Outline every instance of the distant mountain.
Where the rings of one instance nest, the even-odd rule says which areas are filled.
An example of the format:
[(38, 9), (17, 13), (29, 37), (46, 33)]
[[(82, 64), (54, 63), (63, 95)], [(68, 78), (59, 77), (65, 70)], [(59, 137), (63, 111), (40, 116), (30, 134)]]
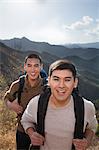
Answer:
[[(9, 84), (14, 80), (17, 79), (19, 75), (21, 70), (23, 67), (23, 63), (25, 56), (31, 53), (35, 53), (40, 54), (43, 60), (45, 70), (48, 72), (48, 68), (50, 64), (51, 63), (56, 60), (62, 58), (64, 58), (70, 60), (76, 65), (78, 72), (80, 82), (79, 87), (81, 95), (82, 95), (88, 99), (94, 100), (99, 99), (99, 56), (98, 49), (84, 49), (84, 51), (81, 49), (76, 48), (74, 49), (70, 49), (66, 51), (66, 49), (64, 49), (66, 52), (66, 54), (69, 50), (68, 55), (61, 56), (61, 51), (60, 47), (62, 46), (56, 46), (56, 56), (54, 53), (50, 53), (52, 52), (52, 50), (46, 51), (46, 47), (45, 45), (45, 50), (40, 52), (36, 51), (36, 48), (35, 51), (23, 51), (16, 49), (18, 50), (9, 47), (3, 43), (1, 41), (0, 43), (0, 57), (1, 55), (0, 64), (1, 68), (0, 72), (1, 74), (5, 79), (8, 85)], [(60, 57), (57, 50), (57, 49), (59, 50), (60, 48)], [(53, 49), (53, 46), (49, 45), (49, 47)], [(81, 55), (80, 53), (81, 51)], [(47, 45), (48, 47), (48, 44)]]
[(55, 54), (56, 56), (56, 54), (60, 57), (62, 55), (64, 56), (66, 49), (65, 47), (60, 45), (60, 46), (55, 45), (51, 45), (47, 43), (43, 42), (35, 42), (31, 41), (28, 39), (24, 37), (20, 39), (19, 38), (15, 38), (10, 40), (1, 40), (1, 42), (10, 47), (14, 49), (16, 49), (22, 51), (36, 51), (40, 53), (45, 52), (43, 51), (48, 52), (52, 53), (50, 54)]
[(65, 44), (66, 47), (71, 48), (94, 48), (99, 49), (99, 42), (94, 42), (96, 43), (86, 43), (80, 44), (82, 43), (78, 44), (77, 43), (75, 44)]
[(40, 53), (44, 52), (49, 53), (58, 57), (71, 56), (76, 54), (78, 56), (82, 58), (91, 59), (98, 55), (99, 55), (99, 49), (93, 48), (82, 48), (78, 46), (78, 48), (76, 45), (76, 48), (68, 48), (64, 46), (60, 45), (51, 45), (47, 43), (43, 42), (35, 42), (31, 41), (28, 39), (24, 37), (20, 39), (19, 38), (15, 38), (10, 40), (0, 40), (1, 42), (10, 47), (14, 49), (26, 52), (27, 51), (36, 51)]
[(86, 70), (93, 73), (97, 74), (98, 73), (99, 75), (99, 56), (92, 58), (94, 59), (89, 59), (87, 60), (79, 57), (75, 55), (76, 56), (68, 56), (63, 58), (73, 61), (71, 62), (75, 62), (73, 63), (77, 65), (76, 66), (79, 70), (84, 71), (82, 70)]

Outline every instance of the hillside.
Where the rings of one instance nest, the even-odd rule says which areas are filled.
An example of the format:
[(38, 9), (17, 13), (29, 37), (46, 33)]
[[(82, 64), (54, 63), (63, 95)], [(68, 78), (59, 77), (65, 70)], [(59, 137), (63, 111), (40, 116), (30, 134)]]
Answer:
[[(76, 66), (78, 71), (79, 77), (80, 82), (79, 87), (81, 95), (87, 98), (87, 99), (91, 99), (93, 101), (99, 99), (99, 50), (90, 48), (91, 49), (80, 49), (76, 48), (72, 49), (68, 49), (68, 56), (64, 54), (67, 53), (67, 50), (65, 49), (64, 48), (64, 53), (61, 50), (62, 46), (49, 45), (50, 49), (51, 47), (50, 51), (46, 51), (46, 50), (48, 46), (47, 42), (45, 45), (45, 50), (43, 51), (38, 52), (38, 51), (35, 46), (35, 51), (24, 51), (19, 49), (19, 50), (14, 49), (9, 47), (3, 43), (1, 41), (0, 43), (0, 49), (1, 57), (0, 61), (1, 69), (1, 78), (3, 78), (2, 80), (6, 81), (6, 84), (9, 85), (13, 80), (17, 79), (19, 75), (21, 70), (22, 70), (25, 56), (31, 53), (36, 53), (40, 54), (43, 60), (45, 70), (48, 72), (48, 70), (49, 64), (56, 60), (60, 58), (64, 58), (71, 60)], [(17, 41), (13, 39), (13, 40), (15, 43), (14, 47), (16, 47)], [(14, 44), (11, 39), (9, 42)], [(30, 41), (30, 44), (33, 44), (33, 42)], [(1, 85), (2, 88), (6, 87), (2, 85)], [(29, 48), (32, 45), (28, 45)], [(24, 38), (24, 40), (25, 40), (27, 41), (28, 40)], [(19, 41), (21, 40), (18, 40), (19, 44), (20, 43)], [(38, 42), (38, 48), (40, 43), (39, 44)], [(55, 50), (54, 52), (54, 48), (55, 46)], [(58, 53), (59, 51), (60, 49), (60, 53)], [(44, 43), (41, 44), (43, 44), (44, 47)], [(37, 47), (37, 42), (36, 45)], [(24, 43), (23, 45), (25, 46)], [(63, 57), (62, 56), (63, 54)]]

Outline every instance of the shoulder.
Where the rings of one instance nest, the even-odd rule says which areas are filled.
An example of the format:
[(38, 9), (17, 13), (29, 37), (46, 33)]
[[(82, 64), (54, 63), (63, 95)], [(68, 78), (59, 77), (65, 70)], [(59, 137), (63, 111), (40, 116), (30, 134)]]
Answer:
[(15, 85), (19, 83), (19, 79), (18, 79), (14, 81), (13, 81), (11, 85), (11, 86)]
[(83, 97), (84, 103), (87, 107), (89, 106), (90, 107), (94, 107), (93, 101), (92, 103), (91, 101), (84, 98)]
[(29, 103), (32, 104), (34, 104), (38, 102), (40, 95), (40, 94), (36, 96), (31, 99)]
[(95, 113), (95, 107), (93, 103), (91, 101), (84, 98), (83, 99), (84, 101), (85, 111), (89, 112), (90, 114)]
[(36, 106), (37, 108), (39, 98), (40, 96), (40, 94), (32, 98), (29, 102), (27, 106), (27, 109), (32, 108)]
[(13, 81), (10, 86), (9, 89), (9, 91), (16, 91), (18, 89), (19, 85), (19, 79), (16, 79), (18, 80)]
[(36, 95), (38, 96), (33, 97), (29, 102), (25, 111), (27, 113), (25, 114), (30, 114), (34, 116), (37, 111), (38, 106), (38, 102), (40, 95)]
[(6, 99), (11, 100), (11, 101), (15, 99), (15, 94), (18, 90), (19, 86), (19, 80), (15, 80), (17, 81), (12, 82), (9, 88), (4, 95), (4, 101)]
[(25, 82), (26, 78), (26, 77), (27, 76), (23, 75), (21, 76), (16, 80), (13, 82), (12, 81), (11, 87), (16, 86), (20, 87), (19, 86), (20, 81), (21, 83)]
[(94, 133), (96, 131), (97, 125), (96, 112), (94, 104), (90, 101), (85, 99), (84, 98), (85, 112), (85, 122), (87, 122), (87, 129), (91, 129)]

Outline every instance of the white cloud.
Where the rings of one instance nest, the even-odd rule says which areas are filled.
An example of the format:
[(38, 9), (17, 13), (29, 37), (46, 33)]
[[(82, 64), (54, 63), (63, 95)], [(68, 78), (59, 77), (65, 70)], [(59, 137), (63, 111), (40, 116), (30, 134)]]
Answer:
[(80, 42), (87, 41), (85, 42), (90, 42), (99, 41), (99, 19), (97, 18), (96, 20), (89, 16), (83, 16), (81, 20), (73, 23), (72, 24), (68, 26), (64, 26), (65, 32), (65, 33), (69, 35), (69, 37), (73, 37), (71, 39), (71, 43), (73, 40), (73, 42), (77, 41)]
[(83, 29), (89, 26), (93, 20), (94, 19), (89, 16), (83, 16), (82, 20), (80, 21), (75, 22), (70, 25), (63, 26), (66, 28), (64, 29), (71, 30), (76, 30), (74, 29), (78, 30)]
[(99, 40), (99, 20), (96, 20), (96, 22), (97, 24), (92, 28), (88, 30), (87, 29), (86, 35), (95, 37), (96, 38)]

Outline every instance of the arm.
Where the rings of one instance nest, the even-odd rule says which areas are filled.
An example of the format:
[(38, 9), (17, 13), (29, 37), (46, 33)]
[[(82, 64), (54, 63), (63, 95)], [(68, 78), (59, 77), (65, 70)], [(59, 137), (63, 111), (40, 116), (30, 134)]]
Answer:
[(31, 143), (36, 146), (38, 146), (43, 145), (44, 141), (44, 137), (38, 133), (31, 127), (27, 129), (26, 132), (29, 136), (31, 140)]
[(14, 81), (11, 85), (9, 89), (5, 94), (4, 96), (4, 100), (6, 104), (7, 107), (12, 110), (18, 114), (22, 113), (23, 109), (22, 106), (19, 105), (17, 101), (16, 94), (14, 93), (18, 93), (15, 91), (18, 91), (19, 86), (18, 82), (20, 81), (18, 80), (16, 81)]
[(34, 145), (42, 145), (44, 141), (44, 137), (43, 136), (36, 132), (35, 125), (33, 125), (37, 123), (37, 108), (39, 96), (35, 96), (37, 97), (32, 98), (28, 104), (27, 107), (22, 116), (21, 122), (25, 130), (25, 131), (29, 136), (31, 140), (31, 143)]
[(76, 150), (86, 150), (91, 144), (94, 134), (94, 132), (92, 130), (88, 129), (86, 129), (85, 133), (85, 137), (82, 139), (73, 139), (73, 143), (75, 146)]
[(93, 137), (94, 137), (97, 126), (97, 122), (95, 112), (95, 108), (93, 104), (94, 103), (89, 102), (91, 101), (86, 101), (85, 106), (85, 112), (87, 124), (84, 132), (84, 138), (82, 139), (73, 139), (73, 144), (75, 145), (76, 149), (77, 150), (85, 150), (91, 145)]
[(6, 102), (7, 107), (12, 110), (16, 113), (19, 114), (23, 112), (23, 107), (18, 104), (17, 100), (15, 100), (12, 102), (11, 103), (8, 99)]
[(92, 141), (93, 138), (95, 134), (92, 130), (88, 129), (86, 129), (85, 133), (85, 137), (87, 141), (87, 143), (86, 147), (89, 147), (91, 145)]

